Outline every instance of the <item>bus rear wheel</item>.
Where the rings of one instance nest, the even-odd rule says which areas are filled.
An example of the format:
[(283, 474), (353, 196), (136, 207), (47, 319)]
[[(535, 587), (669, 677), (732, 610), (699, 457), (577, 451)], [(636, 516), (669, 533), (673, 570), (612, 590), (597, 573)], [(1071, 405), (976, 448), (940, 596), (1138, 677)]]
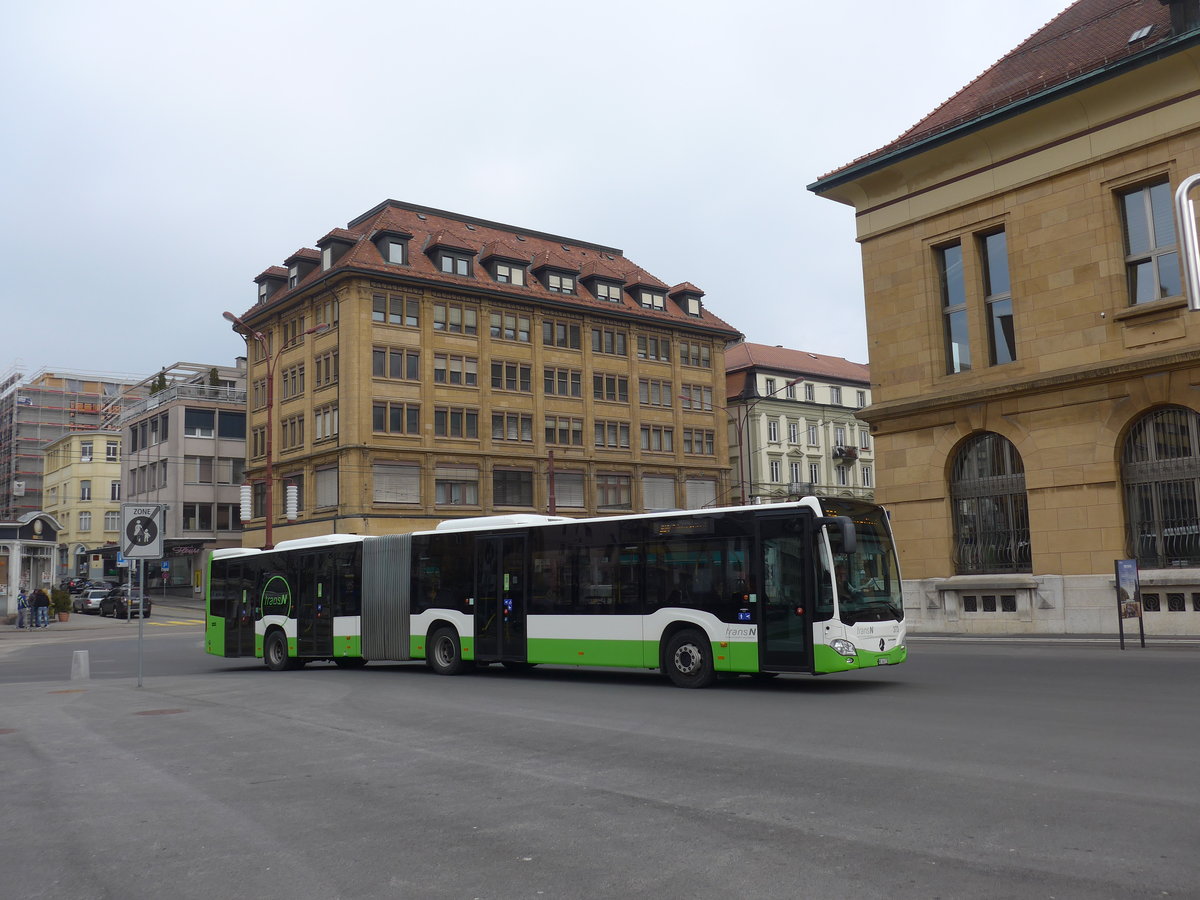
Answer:
[(710, 644), (705, 633), (692, 629), (686, 629), (675, 634), (668, 643), (664, 660), (664, 668), (669, 679), (676, 686), (686, 688), (700, 688), (710, 686), (716, 679)]
[(289, 658), (287, 640), (283, 632), (279, 630), (275, 630), (266, 636), (263, 651), (263, 658), (266, 665), (271, 671), (284, 671), (294, 667), (293, 660)]
[(456, 631), (449, 627), (441, 627), (434, 631), (427, 644), (427, 663), (434, 672), (440, 675), (459, 675), (467, 670), (468, 664), (462, 657), (460, 641)]

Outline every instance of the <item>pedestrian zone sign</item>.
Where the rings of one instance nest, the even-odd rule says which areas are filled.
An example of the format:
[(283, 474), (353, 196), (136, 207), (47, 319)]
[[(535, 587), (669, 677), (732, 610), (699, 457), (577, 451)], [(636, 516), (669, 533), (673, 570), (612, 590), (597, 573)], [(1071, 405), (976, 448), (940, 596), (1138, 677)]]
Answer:
[(132, 559), (157, 559), (163, 557), (163, 506), (159, 504), (145, 504), (123, 503), (122, 508), (122, 531), (119, 550), (124, 557)]

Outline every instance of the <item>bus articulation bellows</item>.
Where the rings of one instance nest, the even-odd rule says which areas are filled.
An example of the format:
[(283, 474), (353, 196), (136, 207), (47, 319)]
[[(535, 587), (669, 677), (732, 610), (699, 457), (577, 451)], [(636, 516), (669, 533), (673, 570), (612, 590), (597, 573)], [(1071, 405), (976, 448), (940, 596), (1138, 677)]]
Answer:
[(680, 687), (707, 687), (722, 673), (768, 676), (784, 673), (823, 674), (902, 663), (907, 654), (898, 559), (884, 509), (849, 499), (808, 497), (795, 502), (584, 519), (523, 515), (451, 520), (431, 531), (374, 537), (335, 535), (282, 542), (274, 550), (226, 549), (212, 553), (206, 585), (206, 651), (221, 657), (260, 657), (274, 671), (324, 659), (349, 668), (373, 661), (424, 660), (437, 674), (454, 675), (491, 662), (522, 669), (539, 664), (659, 669)]

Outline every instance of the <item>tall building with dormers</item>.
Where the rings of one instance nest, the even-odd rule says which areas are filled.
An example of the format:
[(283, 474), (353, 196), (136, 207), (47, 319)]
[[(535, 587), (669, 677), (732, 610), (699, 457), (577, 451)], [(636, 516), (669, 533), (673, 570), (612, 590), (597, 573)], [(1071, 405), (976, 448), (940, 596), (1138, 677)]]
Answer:
[(869, 367), (840, 358), (776, 346), (742, 342), (726, 348), (726, 409), (728, 416), (732, 473), (732, 502), (772, 502), (812, 494), (874, 499), (874, 452), (869, 427), (857, 414), (871, 402)]
[(811, 191), (855, 208), (863, 262), (873, 402), (861, 415), (871, 424), (878, 462), (877, 496), (888, 507), (901, 551), (910, 628), (957, 632), (1117, 632), (1115, 560), (1137, 560), (1148, 633), (1200, 633), (1200, 313), (1189, 312), (1183, 295), (1172, 195), (1181, 181), (1200, 170), (1200, 3), (1195, 0), (1078, 0), (895, 141), (814, 182)]
[[(670, 286), (631, 261), (619, 249), (389, 199), (257, 276), (257, 303), (234, 319), (248, 340), (248, 479), (252, 486), (253, 519), (246, 523), (245, 544), (260, 547), (265, 539), (267, 447), (271, 443), (273, 541), (334, 532), (397, 533), (430, 527), (442, 519), (496, 513), (598, 514), (711, 505), (728, 493), (729, 470), (723, 411), (678, 400), (685, 385), (721, 395), (724, 379), (724, 346), (741, 335), (704, 305), (703, 291), (688, 282)], [(288, 487), (294, 487), (294, 519), (287, 519)]]

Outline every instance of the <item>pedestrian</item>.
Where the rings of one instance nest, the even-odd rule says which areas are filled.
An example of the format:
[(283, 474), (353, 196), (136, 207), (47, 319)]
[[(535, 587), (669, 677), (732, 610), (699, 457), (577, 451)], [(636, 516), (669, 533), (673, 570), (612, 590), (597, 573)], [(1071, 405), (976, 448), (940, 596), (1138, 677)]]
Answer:
[(34, 591), (32, 598), (32, 603), (35, 614), (35, 627), (48, 627), (49, 621), (49, 612), (50, 600), (48, 595), (45, 590), (40, 587)]
[(30, 603), (25, 591), (21, 589), (18, 594), (18, 610), (17, 627), (21, 629), (25, 629), (29, 623), (30, 618)]

